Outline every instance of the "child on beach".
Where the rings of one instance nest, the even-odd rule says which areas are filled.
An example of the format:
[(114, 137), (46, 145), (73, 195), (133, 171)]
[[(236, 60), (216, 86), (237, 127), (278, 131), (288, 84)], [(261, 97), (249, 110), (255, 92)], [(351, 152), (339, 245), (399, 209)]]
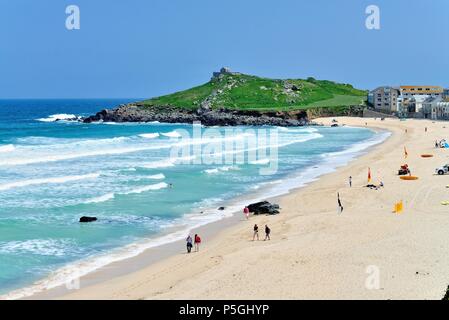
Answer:
[(199, 252), (199, 247), (201, 243), (201, 239), (198, 234), (195, 234), (194, 241), (195, 247), (195, 251), (198, 252)]
[(247, 220), (249, 219), (250, 212), (248, 207), (245, 207), (243, 211), (244, 214)]
[(265, 227), (265, 235), (266, 233), (264, 241), (268, 240), (266, 239), (271, 240), (270, 237), (271, 230), (266, 224)]
[(192, 237), (189, 235), (186, 239), (187, 245), (186, 243), (187, 247), (187, 252), (190, 253), (191, 253), (191, 250), (193, 246), (193, 242), (192, 244), (193, 240)]
[(253, 241), (255, 241), (256, 236), (258, 241), (259, 240), (258, 227), (258, 226), (256, 223), (253, 229), (254, 231), (253, 237)]

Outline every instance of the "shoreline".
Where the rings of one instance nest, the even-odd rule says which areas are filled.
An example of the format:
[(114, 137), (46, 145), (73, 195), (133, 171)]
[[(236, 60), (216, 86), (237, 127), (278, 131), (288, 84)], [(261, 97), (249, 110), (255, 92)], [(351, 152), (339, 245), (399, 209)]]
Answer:
[[(87, 260), (85, 259), (78, 262), (70, 263), (31, 285), (17, 289), (3, 295), (9, 299), (50, 299), (70, 293), (70, 290), (66, 289), (66, 283), (71, 283), (70, 278), (77, 277), (76, 268), (85, 268), (79, 272), (83, 286), (90, 286), (101, 282), (105, 278), (121, 276), (172, 256), (178, 255), (183, 248), (185, 235), (191, 230), (195, 230), (207, 238), (226, 228), (231, 227), (241, 222), (240, 215), (240, 208), (247, 204), (265, 200), (272, 201), (304, 187), (318, 179), (322, 176), (334, 171), (368, 152), (370, 148), (383, 142), (388, 139), (389, 133), (383, 135), (379, 130), (372, 130), (375, 134), (370, 138), (354, 144), (344, 150), (337, 152), (339, 161), (328, 167), (324, 156), (329, 156), (334, 153), (323, 154), (323, 159), (307, 168), (293, 173), (293, 177), (282, 177), (284, 183), (281, 185), (275, 180), (267, 182), (259, 189), (249, 190), (231, 202), (227, 201), (221, 204), (226, 205), (226, 213), (213, 212), (211, 217), (195, 226), (180, 226), (166, 231), (156, 238), (146, 239), (113, 250), (107, 254), (103, 254)], [(106, 269), (109, 273), (107, 277), (103, 276)], [(94, 265), (98, 261), (101, 265)], [(316, 174), (317, 168), (321, 168)], [(111, 261), (105, 261), (108, 257)], [(350, 157), (345, 157), (346, 153)]]
[[(253, 217), (250, 221), (227, 225), (221, 220), (222, 228), (209, 239), (200, 253), (191, 255), (175, 255), (147, 265), (128, 264), (128, 273), (115, 276), (110, 268), (103, 270), (101, 281), (91, 285), (83, 278), (80, 290), (61, 292), (53, 296), (38, 294), (31, 299), (205, 299), (292, 299), (441, 299), (446, 289), (449, 273), (446, 269), (449, 259), (446, 253), (449, 247), (444, 240), (449, 221), (440, 202), (444, 196), (446, 182), (442, 181), (439, 189), (434, 185), (438, 178), (428, 174), (424, 161), (431, 166), (430, 172), (442, 161), (444, 150), (433, 150), (434, 140), (445, 136), (441, 129), (442, 122), (420, 121), (379, 120), (354, 118), (339, 118), (341, 123), (363, 127), (367, 121), (369, 127), (392, 131), (392, 135), (383, 143), (370, 148), (368, 152), (333, 172), (324, 175), (304, 188), (295, 189), (279, 198), (282, 209), (281, 215)], [(397, 178), (395, 171), (403, 159), (404, 143), (411, 155), (418, 152), (437, 153), (434, 160), (423, 160), (415, 155), (407, 161), (421, 178), (418, 182), (405, 184)], [(273, 231), (273, 242), (250, 242), (252, 223), (269, 224)], [(381, 287), (377, 290), (366, 290), (366, 266), (378, 265), (381, 270)], [(360, 187), (366, 183), (366, 171), (368, 166), (372, 168), (375, 182), (379, 179), (385, 183), (385, 190), (375, 191)], [(403, 197), (407, 213), (400, 216), (391, 213), (393, 202)], [(344, 214), (337, 215), (335, 194), (341, 194), (345, 208)], [(354, 189), (347, 188), (347, 178), (353, 175)], [(421, 190), (432, 184), (432, 193)], [(429, 134), (424, 135), (424, 126), (430, 126)], [(183, 242), (177, 250), (183, 252)], [(423, 206), (429, 202), (430, 210)], [(332, 119), (322, 119), (327, 123)]]

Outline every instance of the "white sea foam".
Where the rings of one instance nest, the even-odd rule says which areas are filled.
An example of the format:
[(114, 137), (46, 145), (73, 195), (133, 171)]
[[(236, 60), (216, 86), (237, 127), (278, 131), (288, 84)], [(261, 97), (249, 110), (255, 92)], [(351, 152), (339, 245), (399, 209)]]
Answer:
[(18, 241), (13, 241), (0, 243), (0, 253), (5, 254), (28, 254), (46, 256), (54, 256), (61, 257), (66, 255), (68, 251), (72, 252), (75, 246), (73, 242), (69, 239), (34, 239), (30, 240)]
[(176, 130), (166, 133), (162, 133), (159, 135), (165, 136), (163, 137), (174, 138), (179, 138), (183, 136), (177, 131)]
[(7, 145), (0, 145), (0, 153), (4, 153), (11, 152), (15, 150), (15, 146), (11, 144)]
[(215, 169), (208, 169), (203, 171), (208, 174), (212, 174), (219, 173), (219, 169), (217, 168), (213, 168)]
[(70, 120), (77, 119), (79, 118), (75, 115), (71, 114), (53, 114), (55, 115), (51, 115), (46, 118), (35, 119), (38, 121), (43, 122), (54, 122), (62, 120)]
[(162, 174), (158, 174), (145, 177), (147, 179), (157, 180), (161, 180), (165, 179), (165, 175), (161, 173)]
[(348, 148), (346, 149), (341, 151), (322, 154), (321, 157), (326, 158), (332, 158), (344, 156), (350, 156), (352, 155), (360, 152), (367, 149), (369, 147), (378, 144), (380, 140), (382, 141), (388, 138), (391, 134), (390, 132), (382, 132), (369, 139), (352, 145)]
[(250, 162), (250, 164), (255, 165), (261, 165), (268, 164), (270, 163), (270, 159), (260, 159), (262, 160), (258, 160)]
[(98, 197), (91, 198), (84, 202), (87, 204), (96, 203), (100, 203), (105, 202), (111, 200), (115, 198), (115, 194), (113, 193), (109, 193)]
[(225, 166), (218, 168), (208, 169), (204, 170), (205, 173), (210, 174), (214, 174), (222, 172), (225, 172), (233, 170), (239, 170), (239, 167), (235, 166)]
[[(12, 166), (61, 161), (87, 157), (117, 155), (144, 151), (155, 150), (169, 149), (173, 147), (182, 147), (192, 145), (198, 145), (210, 143), (218, 143), (228, 141), (240, 140), (250, 135), (249, 133), (244, 133), (233, 136), (220, 138), (184, 139), (179, 141), (174, 139), (166, 140), (166, 143), (135, 143), (132, 137), (118, 137), (107, 139), (93, 139), (74, 141), (67, 139), (60, 140), (53, 138), (43, 143), (44, 145), (21, 146), (16, 148), (6, 155), (8, 156), (0, 158), (0, 166)], [(174, 137), (181, 136), (177, 131), (165, 134)], [(46, 138), (35, 137), (38, 139), (48, 139)], [(36, 144), (35, 140), (32, 144)]]
[(149, 150), (154, 149), (159, 149), (159, 147), (139, 147), (119, 147), (108, 149), (99, 149), (81, 152), (74, 150), (70, 153), (63, 154), (59, 153), (40, 155), (36, 155), (34, 156), (31, 154), (28, 156), (1, 158), (0, 161), (0, 165), (6, 166), (27, 165), (31, 164), (51, 162), (55, 162), (80, 158), (98, 156), (116, 155), (130, 153)]
[(139, 194), (144, 192), (158, 190), (163, 189), (168, 187), (168, 184), (164, 182), (161, 183), (150, 185), (139, 187), (126, 192), (124, 194), (128, 195), (129, 194)]
[(156, 169), (161, 168), (174, 167), (175, 165), (175, 161), (172, 159), (165, 159), (167, 160), (162, 160), (156, 161), (149, 163), (141, 165), (140, 167), (147, 169)]
[(108, 193), (104, 195), (92, 198), (85, 201), (84, 204), (89, 204), (106, 202), (113, 199), (118, 195), (122, 195), (139, 194), (145, 192), (158, 190), (163, 189), (168, 187), (168, 183), (157, 183), (159, 184), (155, 184), (138, 187), (121, 193)]
[(33, 185), (52, 184), (61, 184), (76, 181), (90, 179), (95, 179), (99, 177), (101, 173), (94, 173), (92, 174), (81, 175), (69, 176), (57, 177), (47, 178), (33, 179), (13, 182), (4, 184), (0, 184), (0, 191), (3, 191), (11, 189), (29, 186)]
[(159, 137), (161, 135), (158, 133), (149, 133), (147, 134), (140, 134), (139, 136), (143, 138), (150, 139), (154, 139)]

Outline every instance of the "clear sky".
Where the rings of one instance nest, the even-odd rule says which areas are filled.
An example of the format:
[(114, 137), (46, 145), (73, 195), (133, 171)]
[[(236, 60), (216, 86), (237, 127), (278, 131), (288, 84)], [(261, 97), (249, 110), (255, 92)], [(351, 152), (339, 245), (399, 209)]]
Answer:
[[(237, 0), (126, 0), (0, 0), (0, 98), (140, 98), (156, 96), (188, 88), (209, 81), (212, 72), (223, 66), (246, 73), (275, 78), (304, 78), (309, 76), (349, 83), (359, 88), (368, 89), (381, 85), (418, 84), (433, 84), (449, 87), (449, 0)], [(72, 4), (78, 5), (81, 12), (81, 30), (68, 31), (65, 26), (66, 7)], [(366, 7), (372, 4), (380, 6), (381, 30), (369, 30), (365, 27)]]

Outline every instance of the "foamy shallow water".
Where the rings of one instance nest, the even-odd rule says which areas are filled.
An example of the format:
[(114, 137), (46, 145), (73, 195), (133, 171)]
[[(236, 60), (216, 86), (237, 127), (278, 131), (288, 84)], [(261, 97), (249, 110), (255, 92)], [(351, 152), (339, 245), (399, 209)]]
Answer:
[[(38, 290), (54, 286), (97, 269), (111, 262), (134, 256), (148, 248), (183, 238), (190, 229), (230, 216), (235, 211), (240, 211), (244, 203), (233, 203), (233, 199), (248, 194), (247, 201), (262, 199), (267, 196), (280, 195), (305, 184), (349, 161), (387, 136), (366, 129), (350, 128), (282, 128), (278, 130), (278, 140), (268, 146), (277, 146), (278, 159), (277, 170), (271, 175), (260, 175), (261, 169), (270, 167), (270, 157), (264, 154), (243, 163), (197, 162), (202, 155), (181, 154), (177, 157), (169, 157), (173, 147), (203, 147), (207, 144), (241, 143), (254, 134), (254, 128), (239, 128), (229, 136), (185, 140), (181, 135), (200, 129), (203, 133), (207, 128), (183, 125), (149, 124), (121, 125), (99, 124), (86, 125), (78, 123), (42, 121), (62, 114), (77, 115), (83, 114), (76, 109), (87, 106), (80, 101), (76, 107), (67, 102), (66, 110), (49, 110), (35, 115), (30, 101), (29, 117), (0, 121), (0, 291), (3, 294), (22, 287), (29, 287), (3, 298), (15, 298), (28, 295)], [(248, 142), (241, 151), (200, 150), (214, 154), (212, 161), (231, 155), (235, 158), (248, 152), (261, 152), (262, 148)], [(77, 221), (82, 215), (98, 216), (99, 222), (81, 226)], [(89, 101), (93, 112), (101, 108)], [(216, 209), (221, 205), (228, 207), (224, 212)], [(213, 128), (223, 134), (225, 128)]]

